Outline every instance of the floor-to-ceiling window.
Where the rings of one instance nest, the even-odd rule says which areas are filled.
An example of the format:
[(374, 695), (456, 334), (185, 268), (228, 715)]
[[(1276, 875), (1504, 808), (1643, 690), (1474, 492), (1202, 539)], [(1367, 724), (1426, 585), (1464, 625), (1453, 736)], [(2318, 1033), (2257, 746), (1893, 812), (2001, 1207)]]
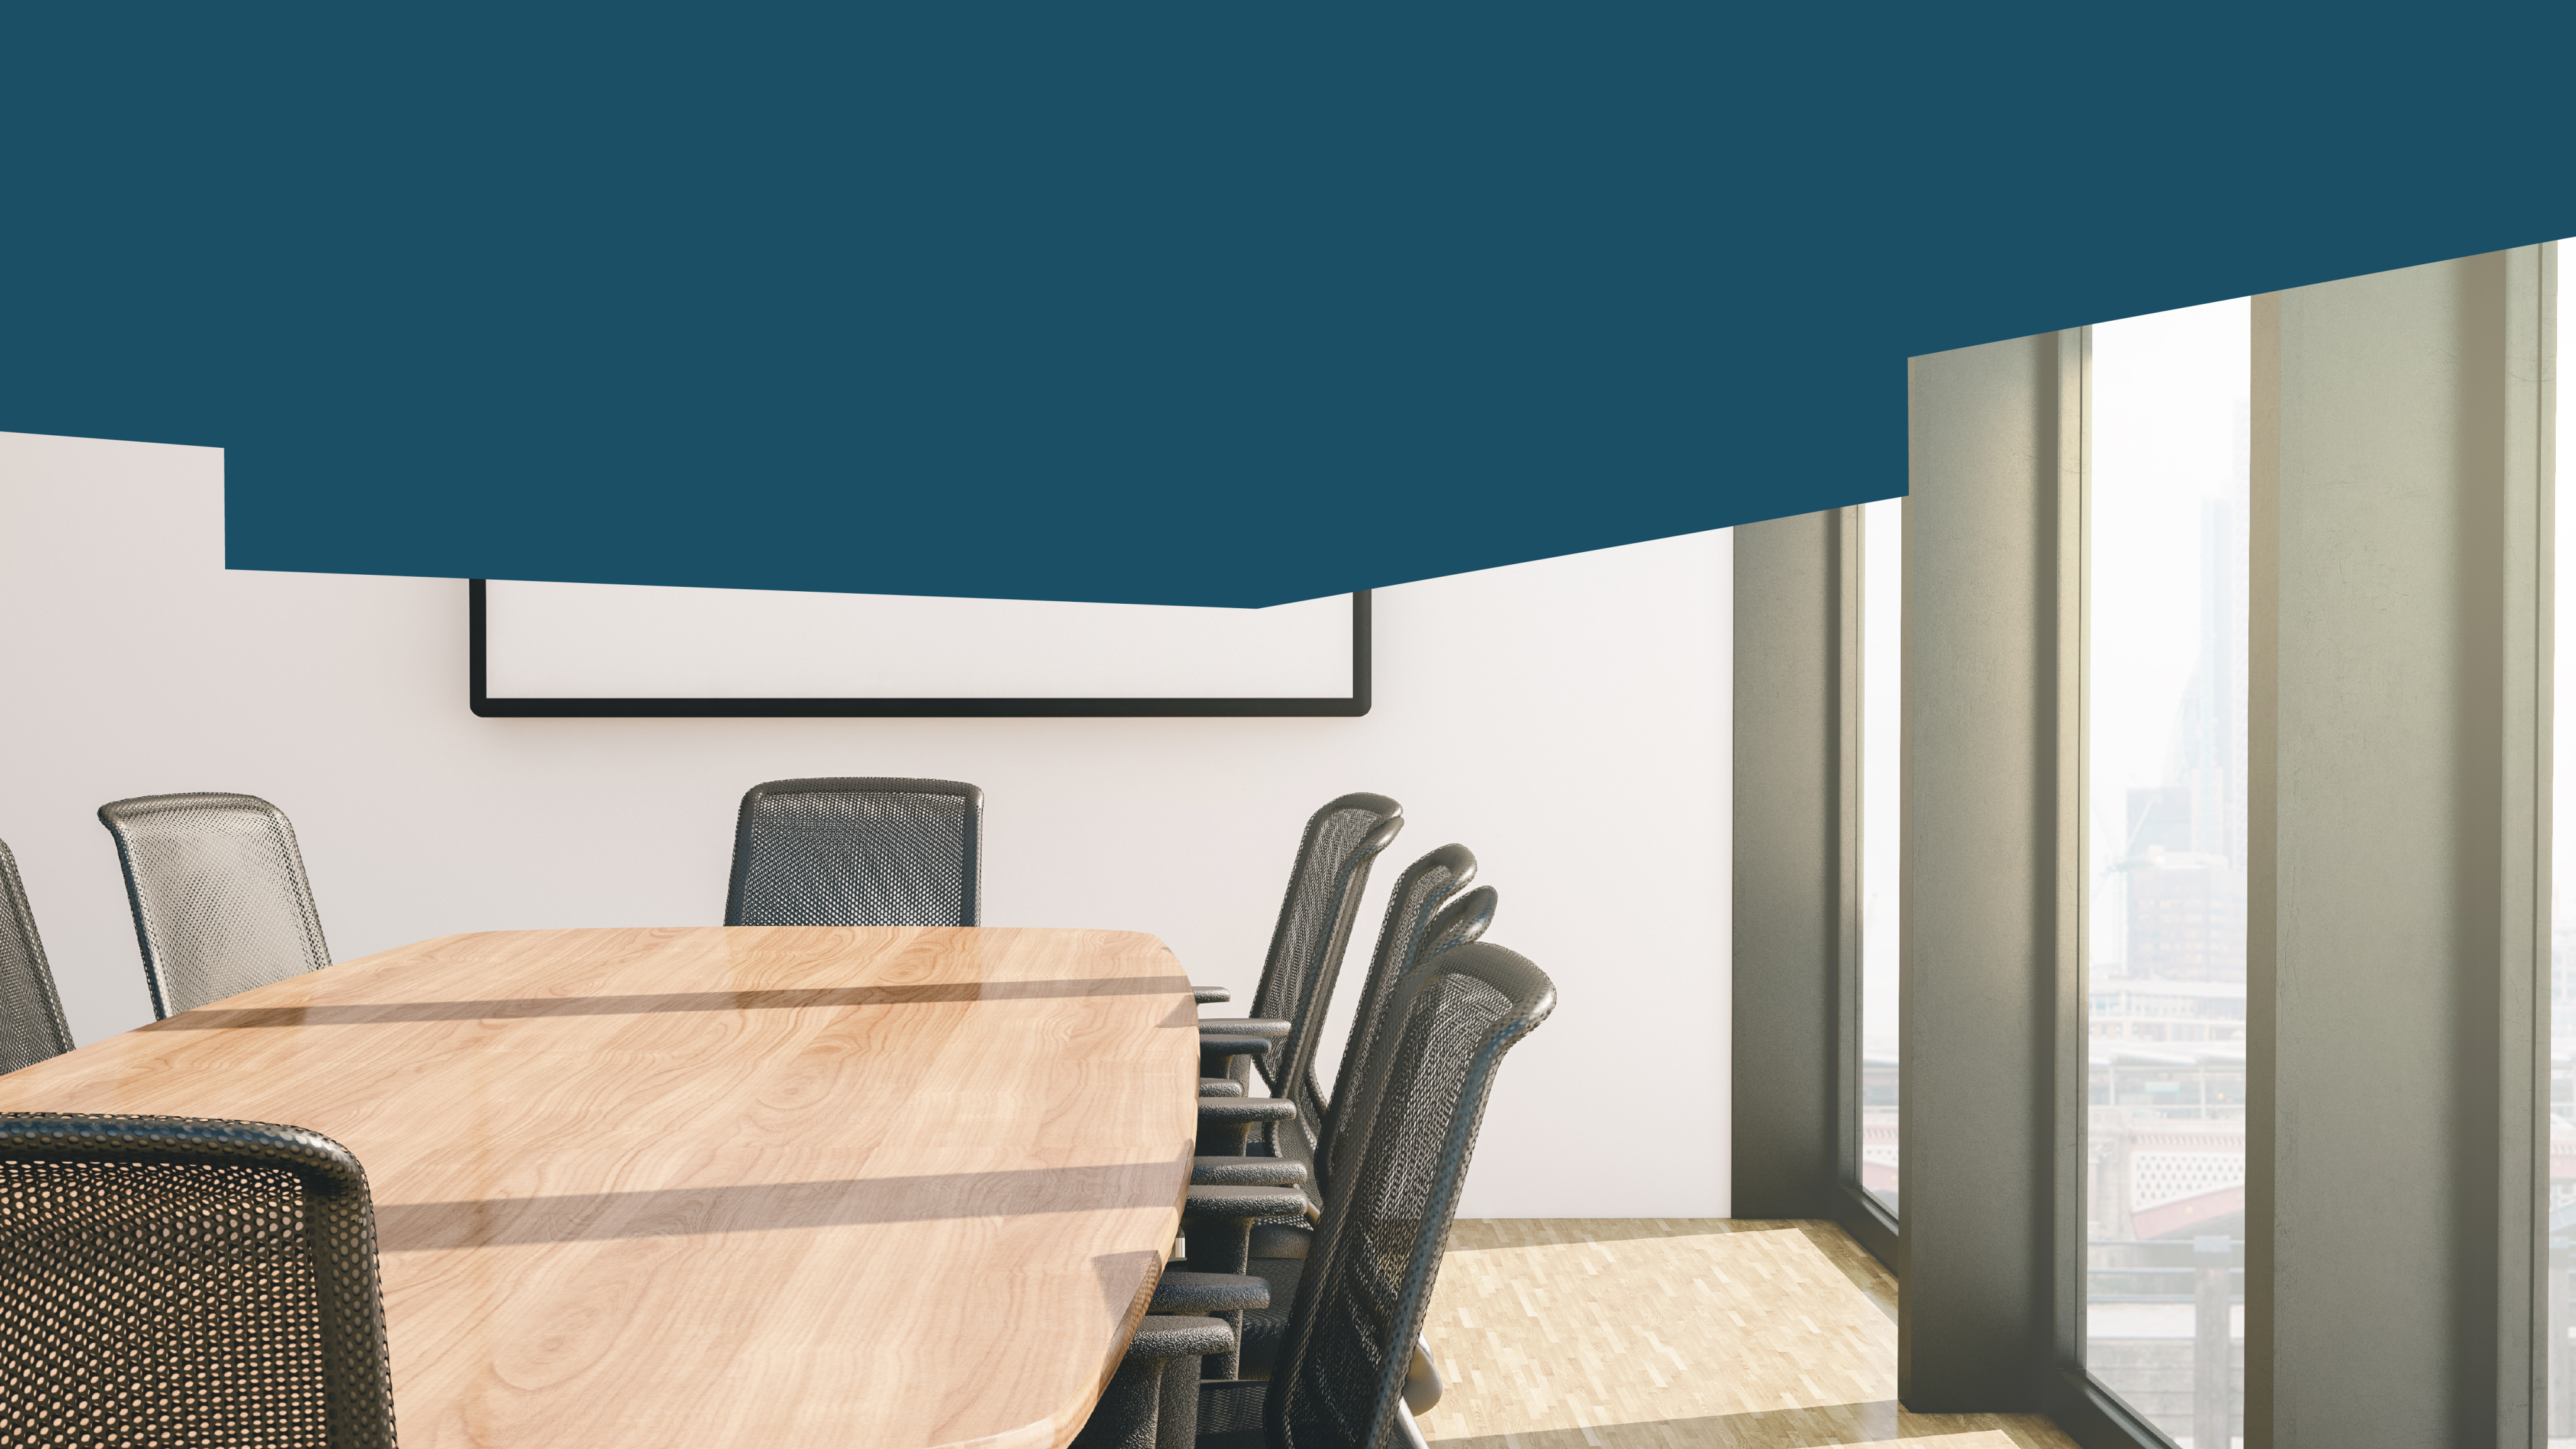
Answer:
[(1904, 499), (1865, 504), (1861, 512), (1861, 872), (1860, 1051), (1857, 1065), (1858, 1177), (1863, 1189), (1893, 1214), (1899, 1205), (1898, 1116), (1900, 774), (1902, 657), (1900, 648)]
[(2085, 724), (2088, 1020), (2086, 1369), (2181, 1446), (2226, 1449), (2241, 1441), (2246, 1075), (2246, 739), (2249, 307), (2243, 299), (2103, 324), (2092, 329), (2086, 580), (2088, 693)]

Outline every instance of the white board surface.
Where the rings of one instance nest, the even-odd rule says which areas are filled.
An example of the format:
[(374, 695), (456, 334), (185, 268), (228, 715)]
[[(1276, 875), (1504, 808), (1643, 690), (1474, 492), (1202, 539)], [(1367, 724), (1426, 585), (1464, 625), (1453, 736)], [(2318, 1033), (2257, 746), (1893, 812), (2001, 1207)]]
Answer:
[(1353, 599), (1343, 595), (1258, 610), (509, 581), (485, 584), (485, 694), (498, 699), (1348, 699), (1353, 681)]

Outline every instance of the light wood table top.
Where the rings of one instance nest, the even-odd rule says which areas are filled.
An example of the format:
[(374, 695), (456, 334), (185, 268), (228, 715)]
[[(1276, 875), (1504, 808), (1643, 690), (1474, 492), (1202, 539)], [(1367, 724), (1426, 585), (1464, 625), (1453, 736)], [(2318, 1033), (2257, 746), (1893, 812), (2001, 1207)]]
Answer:
[(639, 928), (481, 933), (428, 941), (296, 977), (0, 1077), (0, 1109), (217, 1116), (300, 1124), (338, 1139), (367, 1167), (376, 1204), (399, 1430), (408, 1446), (861, 1446), (1044, 1449), (1070, 1441), (1113, 1368), (1176, 1234), (1196, 1120), (1196, 1010), (1177, 960), (1149, 934), (1059, 929)]

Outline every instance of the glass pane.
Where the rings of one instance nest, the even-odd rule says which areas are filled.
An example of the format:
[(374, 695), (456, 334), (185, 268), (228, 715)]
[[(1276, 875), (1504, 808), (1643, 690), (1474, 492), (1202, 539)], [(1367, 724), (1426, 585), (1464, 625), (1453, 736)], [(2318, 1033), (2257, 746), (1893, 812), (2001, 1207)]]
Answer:
[[(2576, 635), (2576, 535), (2569, 524), (2576, 502), (2561, 491), (2556, 497), (2556, 541), (2552, 862), (2553, 866), (2549, 1009), (2549, 1065), (2550, 1139), (2546, 1276), (2548, 1405), (2546, 1438), (2553, 1449), (2576, 1449), (2576, 1343), (2576, 1313), (2571, 1313), (2570, 1266), (2576, 1266), (2576, 839), (2569, 835), (2576, 813), (2576, 697), (2571, 697), (2571, 676), (2576, 676), (2576, 655), (2571, 655), (2571, 635)], [(2562, 458), (2576, 442), (2576, 413), (2568, 403), (2576, 388), (2559, 383), (2558, 450)], [(2558, 335), (2568, 337), (2570, 310), (2562, 284)]]
[(1861, 1062), (1859, 1068), (1859, 1177), (1861, 1185), (1893, 1214), (1898, 1210), (1898, 1015), (1899, 1009), (1898, 938), (1900, 793), (1901, 599), (1904, 499), (1865, 504), (1862, 530), (1861, 749)]
[(2244, 1261), (2246, 689), (2250, 305), (2241, 299), (2095, 327), (2088, 558), (2087, 866), (2090, 884), (2086, 1366), (2095, 1379), (2188, 1449), (2227, 1449), (2241, 1442), (2242, 1266)]

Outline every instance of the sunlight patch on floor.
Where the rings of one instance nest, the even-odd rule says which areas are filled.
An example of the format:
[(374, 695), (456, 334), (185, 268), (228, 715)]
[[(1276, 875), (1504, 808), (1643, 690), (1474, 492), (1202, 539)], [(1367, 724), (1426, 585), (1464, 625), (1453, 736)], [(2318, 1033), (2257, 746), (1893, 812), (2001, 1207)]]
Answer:
[(1883, 1273), (1830, 1225), (1672, 1220), (1462, 1220), (1443, 1266), (1426, 1335), (1450, 1387), (1419, 1427), (1438, 1449), (1800, 1449), (1828, 1445), (1888, 1449), (2073, 1449), (2071, 1442), (2038, 1416), (1910, 1415), (1895, 1402), (1896, 1330), (1883, 1301)]

